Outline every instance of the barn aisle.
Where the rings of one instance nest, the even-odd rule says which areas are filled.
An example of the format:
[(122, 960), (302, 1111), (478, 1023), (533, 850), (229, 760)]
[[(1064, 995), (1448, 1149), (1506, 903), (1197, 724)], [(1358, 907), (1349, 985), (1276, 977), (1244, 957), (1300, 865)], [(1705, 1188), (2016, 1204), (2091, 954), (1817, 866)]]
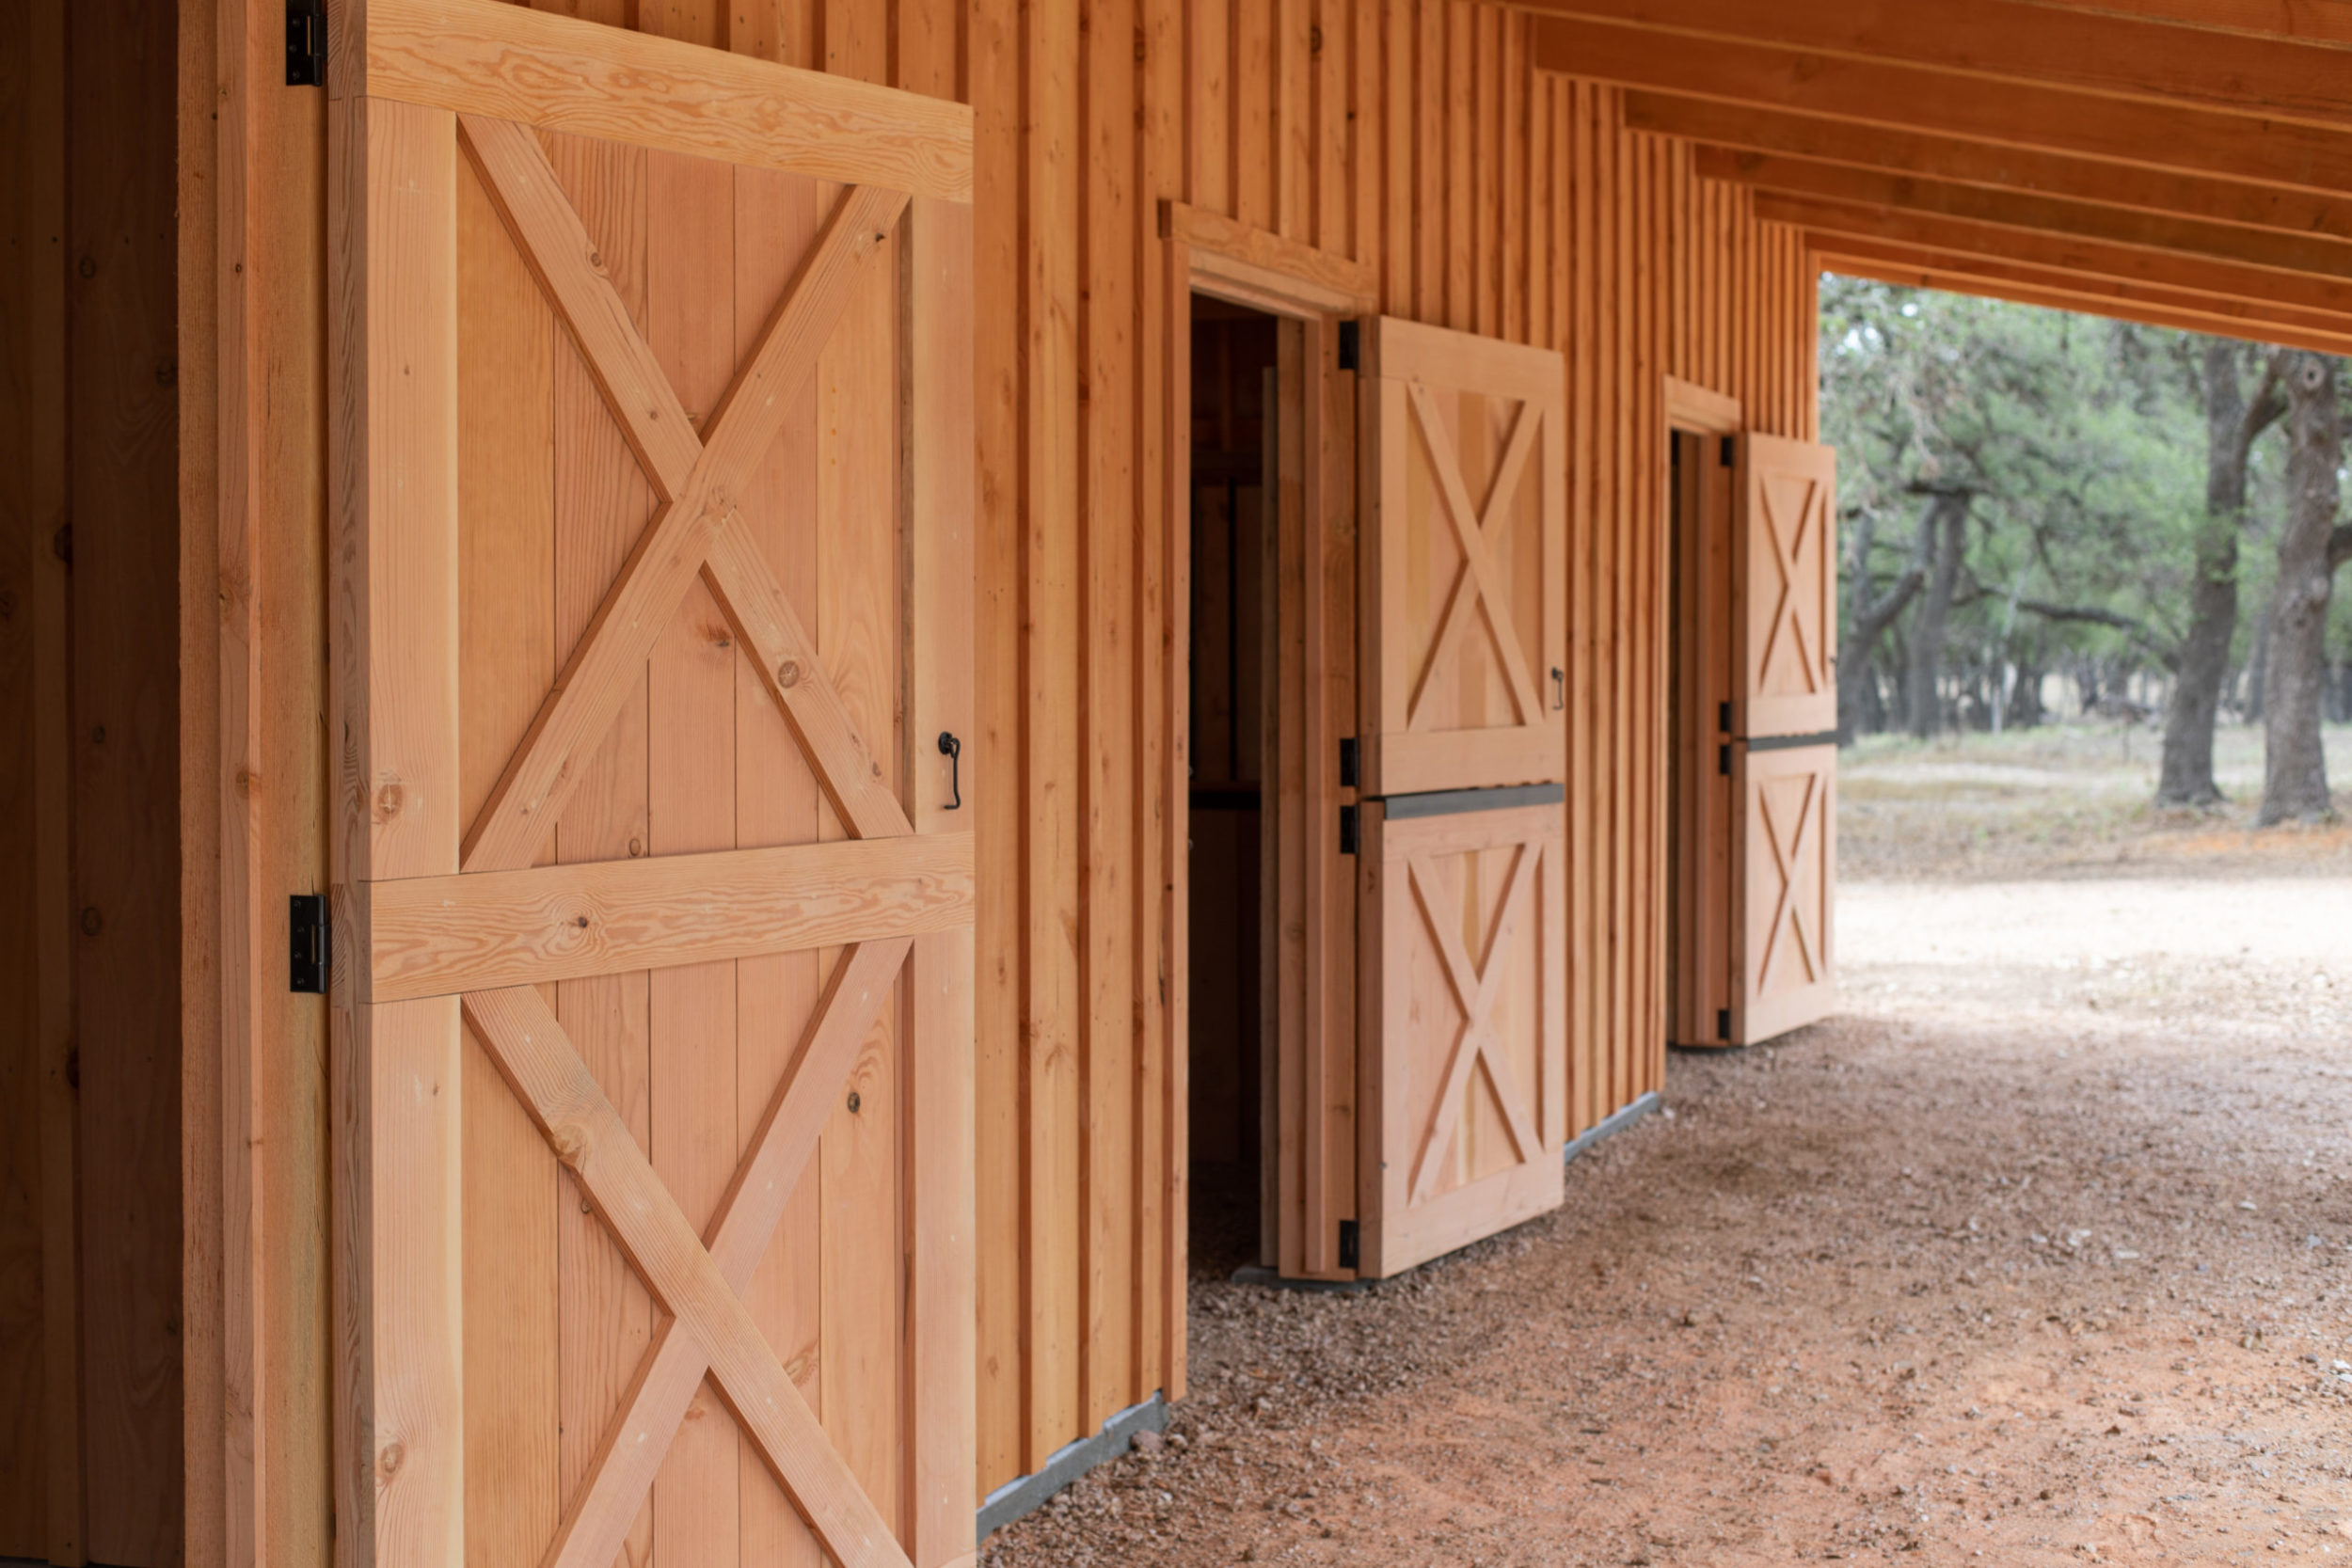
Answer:
[[(1118, 1463), (995, 1540), (982, 1560), (1007, 1568), (1093, 1562), (1438, 1564), (2201, 1561), (2352, 1556), (2352, 880), (2178, 845), (2158, 868), (2125, 853), (2102, 875), (2012, 856), (1994, 879), (1847, 882), (1838, 908), (1846, 1012), (1769, 1049), (1672, 1058), (1668, 1117), (1655, 1116), (1573, 1164), (1564, 1211), (1361, 1295), (1297, 1295), (1197, 1280), (1192, 1321), (1195, 1387), (1158, 1450)], [(2302, 860), (2332, 865), (2342, 846), (2319, 832)]]

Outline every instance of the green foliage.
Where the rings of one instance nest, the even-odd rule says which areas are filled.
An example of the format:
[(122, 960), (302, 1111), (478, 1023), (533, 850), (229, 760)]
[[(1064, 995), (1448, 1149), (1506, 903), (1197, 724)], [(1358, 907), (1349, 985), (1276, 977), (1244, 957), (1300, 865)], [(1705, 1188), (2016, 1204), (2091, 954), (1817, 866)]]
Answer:
[[(2158, 664), (2185, 629), (2195, 530), (2202, 513), (2206, 443), (2200, 372), (2202, 341), (2191, 335), (2028, 307), (1831, 276), (1821, 285), (1822, 437), (1839, 450), (1846, 576), (1867, 570), (1875, 586), (1893, 581), (1910, 562), (1931, 491), (1959, 489), (1970, 494), (1970, 537), (1946, 659), (1954, 673), (2012, 661), (2030, 670), (2054, 670), (2074, 655), (2144, 668)], [(2130, 627), (2016, 610), (2012, 603), (2078, 609), (2128, 620)], [(1871, 559), (1856, 561), (1851, 545), (1867, 533)], [(2248, 350), (2249, 395), (2262, 360)]]

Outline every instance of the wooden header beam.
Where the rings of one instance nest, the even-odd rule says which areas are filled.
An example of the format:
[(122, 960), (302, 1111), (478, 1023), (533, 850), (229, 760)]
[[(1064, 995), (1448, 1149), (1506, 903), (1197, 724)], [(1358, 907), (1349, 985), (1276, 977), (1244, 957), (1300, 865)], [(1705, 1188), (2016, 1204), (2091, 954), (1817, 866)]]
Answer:
[(2334, 318), (2225, 297), (2020, 264), (2002, 258), (1967, 256), (1849, 236), (1808, 232), (1804, 240), (1815, 265), (1826, 270), (1908, 287), (1930, 288), (2265, 342), (2284, 343), (2333, 354), (2352, 353), (2352, 316)]
[(2352, 245), (2043, 196), (2036, 193), (1927, 181), (1904, 175), (1755, 152), (1701, 147), (1694, 163), (1702, 177), (1753, 185), (1767, 190), (1880, 207), (1899, 208), (1994, 226), (2072, 235), (2113, 245), (2187, 254), (2288, 273), (2352, 279)]
[[(1851, 58), (1756, 43), (1684, 36), (1666, 47), (1659, 31), (1553, 15), (1534, 28), (1534, 55), (1538, 69), (1634, 87), (2134, 165), (2340, 194), (2352, 188), (2352, 135), (2337, 130), (2187, 106), (2092, 96), (2080, 91), (2020, 83), (1991, 92), (1981, 77), (1879, 60)], [(2317, 56), (2333, 68), (2342, 56), (2318, 50)]]
[(1623, 97), (1623, 121), (1630, 129), (1744, 151), (1882, 170), (1924, 179), (1998, 189), (2352, 242), (2352, 201), (2290, 187), (2252, 183), (1756, 107), (1633, 90)]
[(2174, 289), (2329, 316), (2352, 317), (2352, 283), (2263, 270), (2187, 255), (2111, 245), (2070, 235), (2006, 228), (1905, 210), (1858, 205), (1811, 197), (1760, 193), (1755, 198), (1756, 217), (1824, 234), (1849, 235), (1967, 255), (1996, 257), (2062, 272)]
[(1963, 4), (1854, 4), (1847, 0), (1513, 0), (1524, 9), (1676, 38), (1667, 58), (1680, 60), (1683, 40), (1701, 40), (1754, 44), (1854, 62), (1913, 66), (2005, 85), (2023, 84), (2124, 100), (2352, 130), (2352, 102), (2340, 88), (2349, 60), (2342, 51), (2286, 37), (2185, 27), (2112, 8), (2106, 14), (2023, 0), (1968, 0)]

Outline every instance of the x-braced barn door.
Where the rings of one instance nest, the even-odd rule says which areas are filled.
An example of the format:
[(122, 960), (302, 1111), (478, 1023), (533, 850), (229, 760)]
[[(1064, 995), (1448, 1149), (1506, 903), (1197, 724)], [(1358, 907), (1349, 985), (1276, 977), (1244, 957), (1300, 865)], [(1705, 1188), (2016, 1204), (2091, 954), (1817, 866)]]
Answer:
[(1824, 1016), (1834, 1004), (1833, 933), (1836, 747), (1835, 451), (1822, 446), (1753, 433), (1738, 438), (1740, 508), (1733, 528), (1732, 619), (1736, 641), (1732, 755), (1734, 783), (1731, 1043), (1753, 1044)]
[(1362, 724), (1365, 797), (1359, 867), (1362, 1112), (1360, 1274), (1389, 1275), (1556, 1206), (1562, 1198), (1566, 1083), (1565, 880), (1565, 451), (1564, 362), (1558, 354), (1383, 318), (1363, 325)]
[(332, 60), (333, 678), (339, 1560), (380, 1565), (944, 1564), (973, 1548), (972, 1061), (972, 514), (970, 115), (963, 108), (483, 0), (342, 0)]

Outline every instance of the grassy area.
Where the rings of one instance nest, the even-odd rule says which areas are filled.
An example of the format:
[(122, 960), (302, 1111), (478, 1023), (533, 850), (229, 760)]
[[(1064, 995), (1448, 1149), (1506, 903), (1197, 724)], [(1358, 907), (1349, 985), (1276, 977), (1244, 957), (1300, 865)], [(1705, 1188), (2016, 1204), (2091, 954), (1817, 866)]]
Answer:
[[(2263, 740), (2259, 728), (2226, 724), (2217, 736), (2217, 777), (2230, 802), (2214, 812), (2158, 811), (2152, 805), (2160, 736), (2155, 727), (2090, 721), (2048, 725), (1996, 736), (1973, 733), (1923, 743), (1898, 736), (1870, 736), (1841, 753), (1838, 822), (1840, 875), (1860, 879), (2129, 875), (2352, 875), (2352, 825), (2253, 830), (2262, 785)], [(2340, 811), (2352, 819), (2352, 725), (2338, 725), (2327, 732), (2329, 775)]]

